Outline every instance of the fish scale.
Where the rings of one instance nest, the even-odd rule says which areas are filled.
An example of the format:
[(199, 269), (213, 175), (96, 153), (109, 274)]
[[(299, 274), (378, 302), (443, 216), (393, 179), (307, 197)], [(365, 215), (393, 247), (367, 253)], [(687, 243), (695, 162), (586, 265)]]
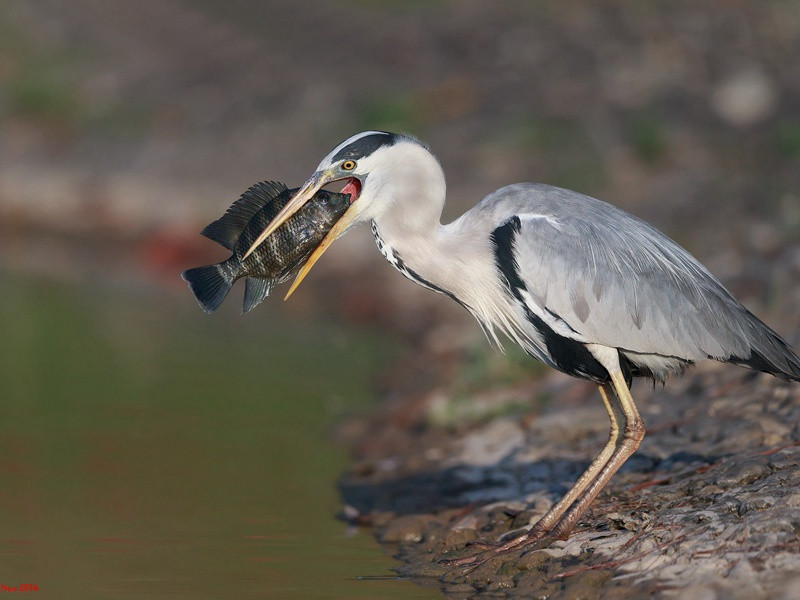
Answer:
[(277, 182), (261, 182), (251, 187), (229, 207), (224, 215), (204, 228), (201, 234), (213, 240), (232, 251), (232, 255), (222, 263), (186, 270), (183, 275), (204, 311), (211, 313), (219, 308), (236, 280), (246, 277), (243, 313), (249, 312), (267, 296), (275, 285), (288, 279), (303, 265), (328, 232), (349, 207), (350, 195), (323, 191), (317, 192), (313, 199), (271, 235), (247, 258), (243, 259), (247, 250), (299, 188), (289, 190), (284, 184)]

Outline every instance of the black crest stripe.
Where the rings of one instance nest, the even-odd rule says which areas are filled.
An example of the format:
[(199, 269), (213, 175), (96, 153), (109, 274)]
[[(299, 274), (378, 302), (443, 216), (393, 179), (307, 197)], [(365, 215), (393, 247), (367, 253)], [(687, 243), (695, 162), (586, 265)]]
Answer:
[(332, 157), (332, 161), (336, 162), (347, 159), (357, 160), (371, 154), (381, 147), (394, 145), (397, 139), (396, 135), (391, 133), (374, 133), (358, 139), (342, 148)]

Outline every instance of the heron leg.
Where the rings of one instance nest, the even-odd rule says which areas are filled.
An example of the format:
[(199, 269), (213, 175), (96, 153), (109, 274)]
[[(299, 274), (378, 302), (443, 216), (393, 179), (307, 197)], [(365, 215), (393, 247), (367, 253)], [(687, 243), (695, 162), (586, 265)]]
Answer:
[(471, 568), (477, 568), (492, 556), (531, 545), (546, 536), (566, 540), (588, 507), (622, 465), (638, 448), (645, 434), (644, 422), (638, 412), (620, 367), (615, 349), (599, 347), (595, 355), (608, 370), (611, 382), (600, 386), (600, 392), (611, 422), (609, 440), (602, 451), (564, 497), (545, 514), (529, 532), (487, 552), (452, 561), (452, 564), (463, 565), (469, 564)]
[(616, 403), (622, 414), (622, 434), (620, 443), (616, 447), (608, 460), (599, 471), (596, 476), (558, 521), (552, 527), (549, 532), (550, 536), (561, 539), (566, 539), (588, 507), (617, 471), (638, 448), (645, 434), (644, 422), (639, 414), (621, 370), (610, 370), (611, 380), (614, 388)]
[(580, 477), (569, 491), (552, 507), (545, 513), (529, 532), (491, 549), (484, 555), (475, 555), (455, 560), (450, 562), (457, 565), (481, 563), (491, 557), (529, 544), (546, 536), (550, 530), (592, 483), (612, 456), (620, 442), (621, 434), (620, 422), (624, 420), (624, 416), (617, 403), (613, 401), (614, 393), (609, 384), (600, 384), (598, 386), (604, 405), (607, 410), (611, 424), (609, 438), (604, 448)]
[(536, 523), (527, 536), (537, 538), (541, 537), (552, 529), (562, 516), (593, 482), (612, 456), (620, 441), (621, 433), (620, 422), (624, 422), (624, 416), (618, 405), (614, 400), (614, 392), (608, 384), (600, 384), (598, 388), (611, 421), (609, 438), (604, 448), (580, 477), (569, 491)]

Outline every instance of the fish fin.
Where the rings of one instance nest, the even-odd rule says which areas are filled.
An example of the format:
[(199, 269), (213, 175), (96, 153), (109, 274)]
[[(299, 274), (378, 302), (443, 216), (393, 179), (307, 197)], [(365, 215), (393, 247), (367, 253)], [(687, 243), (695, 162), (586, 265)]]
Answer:
[(189, 269), (182, 273), (182, 278), (189, 283), (190, 288), (195, 295), (200, 305), (205, 312), (210, 314), (218, 309), (229, 292), (235, 280), (232, 274), (220, 264), (212, 265)]
[(274, 284), (273, 280), (260, 278), (248, 277), (245, 283), (245, 292), (244, 296), (242, 314), (249, 312), (264, 300), (270, 292)]
[(210, 239), (233, 251), (240, 236), (254, 215), (264, 207), (288, 189), (284, 183), (268, 181), (258, 183), (252, 186), (237, 200), (230, 206), (222, 217), (206, 226), (200, 233)]

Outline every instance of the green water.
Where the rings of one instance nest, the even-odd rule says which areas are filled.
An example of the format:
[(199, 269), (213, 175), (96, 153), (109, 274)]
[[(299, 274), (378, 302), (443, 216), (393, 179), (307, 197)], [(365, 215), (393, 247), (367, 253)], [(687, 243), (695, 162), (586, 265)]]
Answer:
[(358, 581), (357, 576), (389, 574), (394, 561), (381, 552), (368, 532), (351, 533), (334, 517), (340, 506), (335, 483), (347, 461), (343, 450), (330, 442), (330, 428), (340, 414), (369, 404), (371, 374), (389, 355), (387, 344), (374, 334), (282, 317), (269, 305), (240, 318), (232, 306), (212, 317), (203, 314), (188, 295), (71, 286), (3, 277), (0, 285), (0, 586), (36, 585), (40, 597), (77, 598), (111, 597), (222, 598), (427, 598), (439, 596), (402, 581)]

